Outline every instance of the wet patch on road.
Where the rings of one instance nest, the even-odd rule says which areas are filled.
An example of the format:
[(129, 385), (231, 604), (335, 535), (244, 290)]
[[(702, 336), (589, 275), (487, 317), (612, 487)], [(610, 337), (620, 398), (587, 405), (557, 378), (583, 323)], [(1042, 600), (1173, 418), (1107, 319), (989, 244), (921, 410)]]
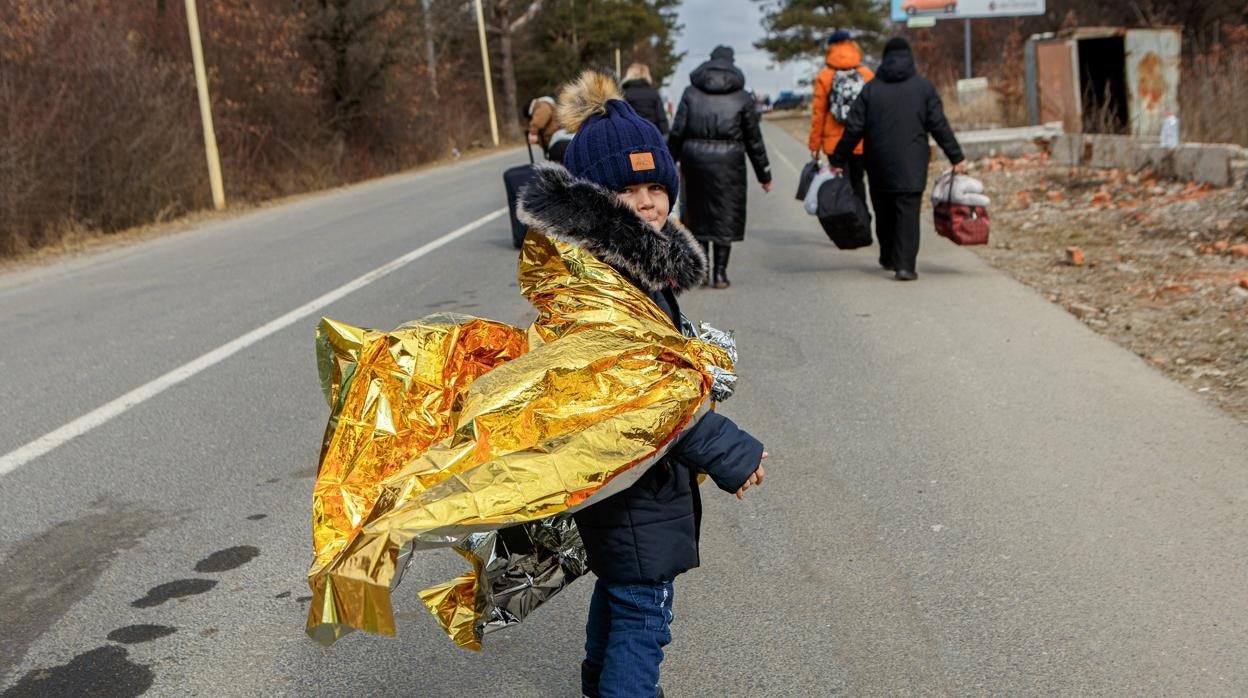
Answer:
[(254, 546), (243, 545), (232, 547), (217, 551), (196, 563), (194, 570), (201, 573), (212, 573), (228, 571), (244, 565), (260, 555), (260, 550)]
[(109, 633), (107, 637), (108, 640), (125, 644), (136, 644), (151, 641), (175, 633), (177, 629), (169, 626), (146, 624), (138, 624), (118, 628)]
[(201, 594), (210, 590), (217, 585), (217, 580), (199, 579), (181, 579), (155, 586), (148, 591), (146, 596), (131, 603), (135, 608), (148, 608), (160, 605), (167, 601), (172, 599)]
[(135, 663), (128, 659), (128, 651), (121, 646), (110, 645), (97, 648), (78, 655), (67, 664), (30, 671), (16, 684), (2, 694), (4, 698), (29, 698), (52, 696), (108, 696), (112, 698), (128, 698), (143, 695), (154, 683), (154, 674), (148, 666)]
[(97, 580), (119, 553), (133, 547), (148, 533), (161, 525), (165, 515), (140, 506), (104, 498), (96, 501), (84, 515), (58, 524), (19, 543), (0, 566), (0, 620), (4, 641), (0, 643), (0, 675), (6, 674), (17, 666), (34, 642), (49, 629), (58, 623), (70, 607), (90, 594)]

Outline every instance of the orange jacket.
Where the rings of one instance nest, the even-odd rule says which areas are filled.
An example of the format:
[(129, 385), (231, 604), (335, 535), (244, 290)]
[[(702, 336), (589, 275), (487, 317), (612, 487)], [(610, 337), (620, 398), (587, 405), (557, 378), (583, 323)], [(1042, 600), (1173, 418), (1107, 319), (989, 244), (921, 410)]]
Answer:
[[(818, 75), (815, 81), (812, 103), (812, 120), (808, 142), (808, 149), (812, 151), (819, 150), (828, 154), (832, 153), (843, 135), (844, 125), (831, 116), (828, 109), (828, 98), (835, 74), (838, 70), (857, 69), (865, 81), (870, 81), (874, 76), (873, 71), (861, 65), (862, 55), (860, 48), (852, 41), (834, 43), (829, 47), (826, 60), (826, 66)], [(860, 142), (854, 151), (854, 155), (862, 155), (864, 146)]]

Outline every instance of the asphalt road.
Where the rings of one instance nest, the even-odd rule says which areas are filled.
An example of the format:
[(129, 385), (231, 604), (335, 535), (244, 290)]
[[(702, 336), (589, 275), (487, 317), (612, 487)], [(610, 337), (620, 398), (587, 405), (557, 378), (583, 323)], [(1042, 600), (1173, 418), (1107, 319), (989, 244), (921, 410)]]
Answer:
[[(917, 283), (898, 284), (874, 265), (875, 251), (837, 252), (791, 197), (803, 146), (768, 126), (777, 191), (751, 190), (749, 238), (734, 251), (729, 291), (692, 291), (682, 301), (687, 314), (738, 330), (742, 384), (724, 411), (765, 441), (771, 454), (767, 483), (742, 502), (708, 489), (702, 567), (677, 580), (675, 636), (662, 675), (668, 696), (1248, 694), (1248, 430), (1044, 300), (942, 239), (925, 236)], [(315, 374), (313, 331), (319, 314), (380, 329), (448, 308), (520, 324), (530, 317), (517, 289), (506, 218), (462, 229), (503, 206), (500, 170), (525, 158), (513, 150), (456, 166), (364, 185), (56, 266), (0, 276), (0, 359), (6, 398), (0, 405), (0, 616), (0, 685), (5, 695), (182, 695), (577, 696), (581, 633), (590, 584), (581, 580), (517, 628), (491, 635), (480, 655), (455, 648), (414, 598), (422, 583), (458, 575), (464, 563), (452, 554), (422, 554), (397, 593), (400, 629), (395, 640), (356, 633), (326, 651), (304, 637), (311, 486), (327, 410)], [(383, 276), (309, 310), (305, 305), (457, 229), (462, 235)], [(53, 448), (20, 450), (51, 433)]]

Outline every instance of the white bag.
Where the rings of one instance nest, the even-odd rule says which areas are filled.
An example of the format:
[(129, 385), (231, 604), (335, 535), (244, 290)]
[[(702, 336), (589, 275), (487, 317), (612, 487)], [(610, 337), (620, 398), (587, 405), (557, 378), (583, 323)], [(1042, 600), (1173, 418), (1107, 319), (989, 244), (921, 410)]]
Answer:
[(817, 174), (812, 181), (809, 189), (803, 203), (806, 213), (813, 216), (817, 215), (818, 205), (818, 192), (823, 183), (837, 176), (831, 171), (830, 167), (825, 165)]
[[(990, 198), (983, 195), (984, 187), (982, 181), (968, 175), (956, 175), (951, 171), (946, 171), (935, 180), (931, 196), (931, 202), (933, 206), (943, 203), (950, 203), (971, 206), (978, 206), (986, 208), (990, 206)], [(949, 192), (952, 185), (952, 196)]]

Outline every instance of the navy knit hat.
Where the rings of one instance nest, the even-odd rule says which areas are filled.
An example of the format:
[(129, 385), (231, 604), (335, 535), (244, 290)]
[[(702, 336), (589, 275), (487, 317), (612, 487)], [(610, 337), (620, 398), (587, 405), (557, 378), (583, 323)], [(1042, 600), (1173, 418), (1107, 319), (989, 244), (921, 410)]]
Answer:
[(563, 163), (573, 176), (591, 181), (615, 192), (629, 185), (653, 182), (666, 187), (670, 204), (674, 206), (679, 188), (678, 170), (663, 137), (653, 123), (639, 116), (630, 105), (621, 98), (611, 77), (595, 71), (587, 71), (561, 92), (559, 111), (560, 126), (576, 132), (564, 155)]
[(851, 40), (852, 36), (849, 31), (841, 30), (837, 30), (828, 36), (826, 43), (829, 46), (833, 44)]

